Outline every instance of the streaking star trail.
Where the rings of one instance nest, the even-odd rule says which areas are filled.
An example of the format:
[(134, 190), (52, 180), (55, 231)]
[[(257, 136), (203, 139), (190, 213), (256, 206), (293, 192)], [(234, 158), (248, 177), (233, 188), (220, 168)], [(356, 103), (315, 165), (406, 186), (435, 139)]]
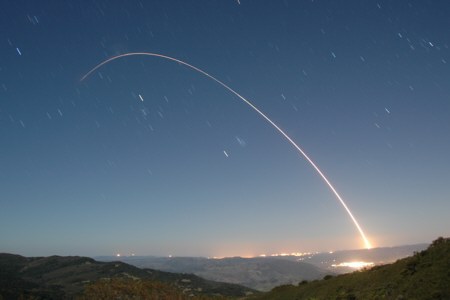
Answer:
[(211, 79), (232, 93), (249, 106), (278, 131), (311, 165), (316, 171), (339, 201), (347, 213), (354, 224), (362, 239), (366, 248), (368, 249), (372, 248), (371, 244), (367, 238), (363, 230), (347, 205), (343, 199), (328, 179), (313, 160), (309, 157), (303, 149), (296, 143), (274, 122), (265, 114), (251, 102), (223, 82), (201, 69), (186, 62), (166, 55), (148, 52), (135, 52), (131, 53), (126, 53), (109, 58), (95, 66), (80, 79), (81, 83), (83, 81), (99, 68), (117, 59), (130, 56), (147, 56), (160, 58), (175, 62), (188, 67), (198, 72)]

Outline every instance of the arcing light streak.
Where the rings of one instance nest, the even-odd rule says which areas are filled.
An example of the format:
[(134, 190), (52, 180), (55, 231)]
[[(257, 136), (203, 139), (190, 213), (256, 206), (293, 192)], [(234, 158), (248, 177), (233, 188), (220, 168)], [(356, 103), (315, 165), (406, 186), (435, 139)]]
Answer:
[(311, 165), (317, 172), (335, 195), (350, 217), (360, 234), (364, 242), (366, 248), (369, 249), (372, 247), (365, 235), (361, 227), (342, 198), (327, 178), (319, 168), (312, 160), (282, 129), (260, 110), (248, 100), (230, 87), (218, 79), (204, 71), (186, 62), (172, 57), (160, 54), (147, 52), (136, 52), (132, 53), (126, 53), (112, 57), (98, 64), (82, 77), (80, 81), (85, 79), (99, 68), (112, 61), (123, 57), (132, 56), (146, 56), (157, 57), (176, 62), (186, 66), (204, 75), (224, 87), (243, 101), (255, 111), (278, 131), (281, 135), (285, 137), (290, 144), (295, 147), (298, 151)]

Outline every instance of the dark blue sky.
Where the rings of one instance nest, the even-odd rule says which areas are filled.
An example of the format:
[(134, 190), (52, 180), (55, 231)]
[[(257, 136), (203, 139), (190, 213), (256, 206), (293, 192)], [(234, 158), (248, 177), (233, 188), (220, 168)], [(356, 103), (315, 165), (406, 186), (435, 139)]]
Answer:
[(109, 63), (82, 83), (80, 77), (103, 60), (125, 52), (155, 52), (182, 59), (212, 74), (252, 101), (300, 144), (336, 186), (375, 247), (430, 241), (438, 236), (449, 236), (450, 190), (450, 36), (449, 1), (252, 1), (12, 1), (3, 0), (0, 7), (0, 251), (31, 255), (69, 254), (90, 255), (120, 253), (222, 256), (227, 255), (257, 255), (263, 253), (360, 248), (364, 245), (348, 215), (312, 167), (274, 129), (234, 95), (206, 77), (176, 63), (152, 57), (128, 57)]

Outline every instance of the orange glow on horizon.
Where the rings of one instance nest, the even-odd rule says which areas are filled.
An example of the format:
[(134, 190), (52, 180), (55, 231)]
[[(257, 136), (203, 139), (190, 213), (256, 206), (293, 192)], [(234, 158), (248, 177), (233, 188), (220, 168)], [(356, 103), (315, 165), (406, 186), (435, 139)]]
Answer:
[[(133, 56), (146, 56), (159, 58), (178, 63), (187, 67), (203, 75), (212, 80), (233, 94), (241, 100), (260, 116), (264, 120), (274, 128), (288, 142), (294, 147), (297, 151), (313, 168), (322, 179), (340, 203), (347, 213), (359, 233), (361, 238), (364, 242), (366, 249), (371, 249), (372, 247), (362, 228), (345, 202), (328, 178), (318, 166), (300, 146), (277, 124), (250, 101), (226, 84), (220, 80), (201, 69), (182, 60), (163, 54), (148, 52), (132, 52), (121, 54), (108, 58), (95, 66), (79, 79), (81, 83), (83, 81), (98, 69), (104, 65), (117, 59)], [(224, 154), (228, 157), (228, 153), (224, 150)], [(143, 100), (142, 95), (139, 95), (142, 102)]]

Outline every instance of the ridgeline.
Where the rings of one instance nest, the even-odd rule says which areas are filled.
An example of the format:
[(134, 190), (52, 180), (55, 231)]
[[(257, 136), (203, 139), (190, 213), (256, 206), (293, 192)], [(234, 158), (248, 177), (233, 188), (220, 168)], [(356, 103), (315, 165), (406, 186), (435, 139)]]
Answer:
[(233, 284), (220, 283), (203, 279), (195, 275), (164, 272), (148, 269), (142, 269), (120, 262), (100, 262), (84, 257), (62, 257), (58, 256), (29, 258), (10, 254), (0, 254), (0, 300), (7, 299), (76, 299), (80, 300), (95, 299), (168, 299), (245, 299), (249, 300), (332, 299), (348, 300), (363, 299), (450, 299), (450, 238), (441, 238), (436, 240), (425, 250), (391, 264), (376, 266), (369, 269), (336, 276), (326, 275), (323, 280), (303, 281), (296, 285), (285, 285), (277, 287), (266, 293), (259, 293), (248, 288)]
[(343, 300), (368, 299), (450, 299), (450, 238), (440, 238), (436, 240), (425, 250), (403, 259), (399, 260), (392, 264), (377, 266), (370, 269), (337, 276), (325, 276), (323, 280), (309, 282), (303, 281), (296, 286), (288, 285), (276, 287), (272, 291), (259, 296), (249, 298), (253, 300), (260, 300), (319, 299), (339, 299)]
[(35, 300), (42, 299), (95, 299), (100, 300), (105, 299), (168, 299), (223, 299), (243, 297), (257, 292), (249, 288), (234, 284), (216, 282), (204, 279), (194, 275), (165, 272), (149, 269), (142, 269), (120, 262), (99, 262), (93, 259), (85, 257), (63, 257), (59, 256), (41, 257), (25, 257), (18, 255), (0, 253), (0, 300), (19, 299)]

